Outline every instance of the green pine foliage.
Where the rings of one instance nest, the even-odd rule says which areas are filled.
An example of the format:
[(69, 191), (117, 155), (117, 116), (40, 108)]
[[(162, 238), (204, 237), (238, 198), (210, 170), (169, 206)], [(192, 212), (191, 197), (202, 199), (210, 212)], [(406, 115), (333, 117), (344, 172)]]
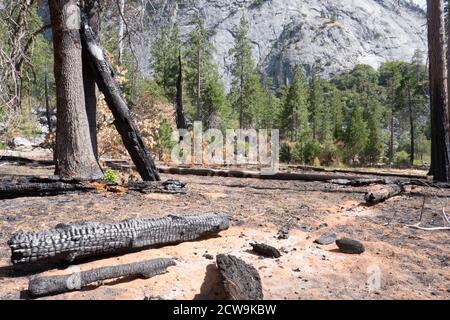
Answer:
[(264, 104), (263, 93), (260, 82), (260, 77), (254, 61), (252, 57), (252, 44), (248, 37), (248, 22), (244, 14), (242, 15), (239, 27), (236, 34), (234, 47), (229, 51), (232, 58), (231, 70), (232, 82), (231, 90), (229, 94), (229, 99), (233, 109), (239, 119), (239, 127), (242, 129), (254, 127), (255, 123), (254, 119), (254, 115), (262, 109)]

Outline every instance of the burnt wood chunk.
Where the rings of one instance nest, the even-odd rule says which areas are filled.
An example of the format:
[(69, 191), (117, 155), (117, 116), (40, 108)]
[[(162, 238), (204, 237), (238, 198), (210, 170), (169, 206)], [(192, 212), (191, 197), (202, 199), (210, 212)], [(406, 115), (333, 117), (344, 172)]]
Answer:
[(70, 263), (78, 259), (89, 257), (94, 257), (107, 254), (120, 254), (144, 249), (149, 247), (173, 244), (188, 241), (193, 241), (206, 236), (215, 235), (221, 231), (229, 228), (229, 217), (223, 213), (209, 213), (204, 215), (188, 216), (169, 215), (165, 217), (144, 219), (133, 219), (114, 224), (91, 223), (68, 225), (58, 225), (55, 229), (39, 232), (18, 233), (13, 235), (8, 244), (11, 250), (11, 262), (15, 265), (39, 263), (56, 263)]
[(158, 259), (129, 264), (116, 266), (109, 266), (81, 272), (66, 275), (43, 277), (36, 277), (30, 280), (28, 290), (34, 296), (46, 296), (80, 290), (88, 285), (96, 282), (110, 279), (139, 277), (144, 279), (148, 279), (157, 275), (166, 273), (168, 267), (176, 265), (175, 261), (170, 259)]
[(269, 258), (277, 258), (281, 257), (281, 254), (278, 249), (275, 248), (266, 244), (253, 243), (249, 244), (252, 246), (254, 252), (258, 254), (259, 255)]
[(256, 269), (242, 260), (234, 256), (221, 254), (217, 256), (217, 265), (223, 281), (224, 289), (230, 300), (263, 300), (263, 293), (260, 275)]
[(86, 17), (83, 17), (81, 27), (81, 37), (83, 52), (87, 55), (89, 63), (95, 77), (96, 82), (101, 92), (104, 94), (106, 102), (115, 119), (114, 124), (122, 138), (124, 144), (139, 173), (144, 181), (160, 181), (160, 177), (152, 157), (145, 145), (137, 127), (132, 118), (132, 114), (123, 97), (119, 86), (116, 80), (112, 67), (107, 60), (102, 47), (100, 46), (92, 29), (88, 23)]
[(342, 238), (344, 239), (340, 239), (336, 240), (336, 244), (341, 252), (343, 253), (352, 254), (361, 254), (365, 252), (365, 250), (364, 246), (361, 242), (354, 240), (346, 238)]
[(380, 190), (374, 191), (366, 193), (365, 198), (366, 203), (369, 204), (377, 204), (385, 201), (391, 198), (401, 194), (405, 192), (405, 188), (403, 184), (392, 184), (390, 185), (385, 186)]

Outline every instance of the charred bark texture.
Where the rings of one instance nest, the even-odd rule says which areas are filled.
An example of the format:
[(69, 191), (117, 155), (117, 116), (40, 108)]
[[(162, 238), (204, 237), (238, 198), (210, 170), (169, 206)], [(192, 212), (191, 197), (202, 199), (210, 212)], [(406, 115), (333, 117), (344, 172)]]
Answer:
[(136, 251), (151, 247), (178, 243), (186, 241), (192, 241), (210, 235), (214, 235), (229, 228), (229, 220), (227, 215), (222, 213), (210, 213), (197, 216), (184, 216), (170, 215), (166, 217), (149, 219), (133, 219), (114, 224), (91, 223), (68, 225), (58, 225), (55, 229), (39, 232), (20, 233), (14, 234), (8, 242), (11, 250), (11, 260), (14, 265), (27, 264), (47, 264), (70, 263), (79, 259), (109, 254), (119, 254)]
[(281, 257), (281, 254), (279, 250), (271, 246), (264, 244), (254, 243), (249, 244), (252, 246), (253, 250), (255, 253), (264, 257), (271, 258), (277, 258)]
[(347, 186), (358, 187), (371, 185), (376, 184), (386, 184), (386, 180), (384, 179), (355, 179), (351, 180), (347, 179), (340, 179), (336, 180), (331, 180), (330, 182), (334, 184)]
[(82, 26), (81, 30), (83, 49), (89, 58), (89, 62), (92, 70), (95, 75), (97, 85), (104, 95), (109, 108), (113, 114), (115, 119), (115, 125), (122, 138), (124, 144), (139, 173), (144, 181), (160, 181), (160, 177), (152, 157), (144, 143), (137, 127), (132, 118), (131, 113), (124, 99), (121, 94), (121, 90), (114, 77), (113, 69), (106, 59), (103, 50), (98, 43), (94, 34), (85, 17), (83, 17)]
[(181, 182), (173, 180), (169, 180), (164, 182), (151, 182), (131, 183), (124, 185), (119, 185), (101, 181), (60, 180), (58, 177), (52, 178), (24, 177), (13, 178), (7, 177), (0, 180), (0, 200), (5, 199), (13, 199), (23, 197), (32, 197), (51, 196), (63, 194), (100, 191), (113, 192), (117, 193), (131, 191), (136, 191), (147, 194), (151, 193), (182, 194), (186, 193), (185, 184)]
[(256, 269), (242, 260), (232, 255), (217, 255), (217, 265), (222, 278), (225, 290), (230, 300), (263, 300), (263, 293), (260, 275)]
[(80, 290), (90, 284), (100, 281), (125, 277), (127, 278), (138, 277), (148, 279), (166, 273), (168, 267), (176, 265), (175, 261), (170, 259), (157, 259), (130, 264), (104, 267), (82, 272), (59, 276), (41, 277), (37, 277), (30, 280), (28, 290), (34, 296), (46, 296)]
[(366, 203), (369, 204), (377, 204), (385, 201), (393, 197), (401, 194), (405, 192), (405, 188), (403, 184), (394, 184), (385, 186), (380, 190), (366, 193), (365, 198)]
[(184, 112), (183, 99), (183, 77), (182, 62), (181, 53), (180, 53), (178, 58), (179, 62), (179, 72), (177, 82), (176, 91), (177, 89), (176, 98), (176, 119), (177, 127), (178, 129), (187, 130), (192, 126), (187, 119)]

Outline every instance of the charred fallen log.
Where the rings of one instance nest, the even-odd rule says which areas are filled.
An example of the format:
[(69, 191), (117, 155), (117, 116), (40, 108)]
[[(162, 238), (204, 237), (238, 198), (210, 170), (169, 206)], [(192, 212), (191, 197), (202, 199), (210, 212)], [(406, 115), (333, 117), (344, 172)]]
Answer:
[(49, 264), (70, 263), (76, 260), (89, 257), (94, 257), (107, 254), (120, 254), (140, 250), (151, 247), (178, 243), (186, 241), (192, 241), (207, 236), (216, 234), (229, 228), (229, 220), (227, 215), (223, 213), (209, 213), (204, 215), (192, 216), (186, 216), (170, 215), (166, 217), (147, 219), (133, 219), (114, 224), (91, 223), (68, 225), (60, 224), (55, 229), (39, 232), (20, 233), (14, 234), (8, 242), (11, 252), (11, 260), (14, 265), (27, 264)]
[(256, 171), (226, 170), (202, 168), (192, 168), (170, 167), (159, 167), (159, 171), (162, 173), (180, 175), (210, 176), (237, 178), (250, 178), (266, 180), (302, 181), (319, 182), (327, 182), (340, 179), (357, 180), (361, 180), (362, 178), (357, 176), (321, 174), (300, 173), (280, 172), (270, 175), (266, 175)]
[(354, 180), (346, 179), (341, 179), (331, 180), (330, 182), (333, 184), (341, 185), (346, 186), (358, 187), (371, 185), (378, 184), (386, 184), (386, 180), (384, 179), (367, 179), (363, 178), (365, 179), (352, 179)]
[(58, 177), (43, 178), (35, 177), (9, 177), (0, 179), (0, 200), (5, 199), (11, 199), (23, 197), (50, 196), (72, 193), (83, 192), (105, 191), (110, 192), (117, 192), (138, 191), (144, 193), (158, 193), (181, 194), (186, 193), (185, 184), (181, 182), (173, 180), (169, 180), (164, 182), (148, 182), (132, 183), (124, 185), (119, 185), (103, 181), (60, 180)]
[(176, 265), (175, 261), (170, 259), (158, 259), (129, 264), (116, 266), (110, 266), (66, 275), (43, 277), (37, 277), (30, 280), (28, 290), (34, 296), (44, 296), (58, 294), (80, 290), (90, 284), (100, 281), (125, 277), (129, 278), (136, 277), (147, 279), (166, 273), (168, 267)]
[(376, 191), (373, 191), (366, 193), (365, 198), (366, 203), (369, 204), (377, 204), (385, 201), (393, 197), (401, 194), (405, 192), (405, 188), (403, 184), (397, 183), (399, 184), (393, 184), (385, 186), (381, 189)]
[(103, 50), (97, 41), (93, 31), (84, 17), (81, 26), (81, 35), (83, 51), (89, 58), (89, 62), (96, 79), (96, 82), (100, 90), (104, 95), (108, 106), (113, 114), (115, 119), (114, 124), (122, 138), (123, 142), (139, 173), (144, 181), (160, 181), (160, 177), (155, 165), (153, 158), (147, 149), (132, 118), (131, 113), (123, 97), (122, 97), (120, 88), (114, 77), (114, 73), (112, 67), (106, 59)]
[(263, 300), (263, 293), (260, 275), (256, 269), (242, 260), (232, 255), (222, 255), (217, 255), (217, 265), (223, 281), (225, 292), (227, 293), (229, 300)]

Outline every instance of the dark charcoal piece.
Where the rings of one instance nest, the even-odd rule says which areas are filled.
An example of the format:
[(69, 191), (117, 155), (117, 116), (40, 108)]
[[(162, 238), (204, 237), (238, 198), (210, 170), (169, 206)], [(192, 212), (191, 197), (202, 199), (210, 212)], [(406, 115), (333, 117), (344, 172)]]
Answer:
[(405, 192), (405, 189), (403, 184), (391, 184), (393, 185), (388, 185), (384, 187), (380, 190), (372, 192), (368, 192), (365, 196), (365, 199), (366, 203), (371, 205), (380, 203), (385, 201), (391, 198), (401, 194)]
[(35, 296), (43, 296), (56, 294), (79, 290), (94, 282), (110, 279), (125, 277), (140, 277), (147, 279), (165, 273), (168, 267), (176, 265), (175, 261), (168, 259), (157, 259), (137, 263), (115, 266), (104, 267), (82, 272), (59, 276), (41, 277), (37, 277), (31, 280), (29, 284), (29, 292)]
[(253, 251), (258, 254), (265, 257), (270, 258), (277, 258), (281, 257), (281, 253), (275, 248), (271, 246), (264, 244), (253, 243), (249, 244), (253, 247)]
[(317, 239), (313, 242), (321, 245), (329, 245), (333, 243), (337, 240), (337, 236), (335, 233), (331, 232), (321, 235), (318, 239)]
[(263, 294), (260, 275), (256, 269), (242, 260), (234, 256), (221, 254), (217, 256), (217, 265), (222, 278), (225, 290), (230, 300), (263, 300)]
[(41, 232), (19, 233), (12, 236), (8, 243), (12, 252), (11, 260), (13, 264), (46, 263), (69, 263), (77, 259), (108, 254), (119, 254), (134, 251), (153, 246), (165, 245), (195, 240), (208, 235), (213, 235), (229, 228), (229, 220), (227, 215), (223, 213), (211, 213), (197, 216), (182, 216), (170, 215), (166, 217), (147, 219), (133, 219), (110, 225), (106, 224), (91, 223), (70, 225), (59, 225), (54, 229)]
[(343, 239), (336, 240), (336, 244), (339, 248), (342, 253), (353, 254), (362, 254), (365, 250), (363, 244), (358, 241), (350, 239), (345, 238)]

